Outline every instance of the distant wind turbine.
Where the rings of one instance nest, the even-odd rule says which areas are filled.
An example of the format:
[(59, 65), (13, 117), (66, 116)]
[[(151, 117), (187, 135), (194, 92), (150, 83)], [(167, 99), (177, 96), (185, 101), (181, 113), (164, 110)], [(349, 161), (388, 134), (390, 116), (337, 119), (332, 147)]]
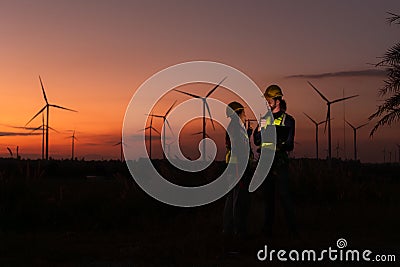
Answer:
[(120, 148), (120, 160), (122, 163), (123, 159), (123, 146), (125, 145), (122, 140), (122, 135), (121, 137), (121, 141), (113, 145), (114, 146), (118, 146), (119, 144)]
[(318, 139), (319, 135), (318, 133), (319, 131), (319, 125), (323, 124), (321, 123), (326, 123), (326, 121), (323, 121), (317, 122), (310, 117), (310, 116), (303, 112), (305, 116), (306, 116), (314, 123), (315, 127), (315, 132), (316, 148), (316, 159), (319, 159), (319, 143)]
[(48, 154), (49, 146), (48, 148), (49, 134), (49, 127), (50, 129), (49, 122), (49, 117), (50, 107), (62, 109), (69, 111), (76, 112), (78, 111), (74, 110), (57, 105), (49, 103), (47, 98), (41, 77), (39, 75), (39, 78), (43, 95), (44, 99), (46, 103), (44, 107), (34, 116), (28, 121), (25, 126), (27, 125), (40, 114), (46, 110), (46, 160), (48, 160)]
[[(153, 117), (162, 118), (163, 120), (163, 150), (166, 149), (166, 126), (167, 124), (173, 134), (172, 129), (167, 119), (167, 117), (170, 112), (177, 101), (175, 101), (167, 111), (164, 115), (157, 115), (153, 114), (147, 115)], [(164, 151), (163, 152), (163, 158), (166, 159), (166, 157)]]
[(151, 161), (152, 158), (152, 132), (153, 130), (161, 136), (161, 134), (157, 129), (152, 126), (153, 120), (153, 116), (151, 116), (150, 125), (144, 129), (145, 132), (148, 128), (149, 130), (149, 157)]
[[(326, 122), (328, 125), (328, 159), (331, 159), (332, 157), (331, 135), (331, 122), (330, 118), (331, 108), (331, 104), (332, 104), (346, 100), (352, 98), (356, 97), (359, 95), (355, 95), (347, 97), (341, 98), (331, 101), (328, 100), (312, 83), (308, 81), (308, 84), (320, 95), (322, 99), (326, 101), (327, 107), (327, 111)], [(325, 125), (325, 131), (326, 129), (326, 123)]]
[(357, 130), (361, 128), (362, 127), (366, 126), (368, 123), (363, 124), (357, 127), (356, 127), (351, 124), (346, 120), (345, 121), (353, 130), (353, 136), (354, 142), (353, 140), (354, 150), (354, 160), (357, 161)]
[(79, 140), (75, 137), (75, 130), (73, 130), (73, 132), (72, 136), (67, 137), (70, 138), (71, 138), (71, 146), (72, 144), (71, 153), (71, 159), (73, 162), (74, 158), (74, 148), (75, 140)]
[[(213, 89), (209, 91), (205, 97), (203, 97), (193, 94), (182, 91), (175, 89), (174, 90), (183, 94), (185, 94), (194, 98), (201, 99), (203, 103), (203, 139), (207, 138), (206, 137), (206, 108), (210, 117), (211, 123), (214, 130), (215, 130), (214, 122), (213, 121), (209, 106), (207, 102), (207, 98), (218, 88), (227, 77), (226, 77), (222, 79), (219, 84), (216, 85)], [(206, 144), (207, 143), (203, 142), (203, 161), (206, 161)]]

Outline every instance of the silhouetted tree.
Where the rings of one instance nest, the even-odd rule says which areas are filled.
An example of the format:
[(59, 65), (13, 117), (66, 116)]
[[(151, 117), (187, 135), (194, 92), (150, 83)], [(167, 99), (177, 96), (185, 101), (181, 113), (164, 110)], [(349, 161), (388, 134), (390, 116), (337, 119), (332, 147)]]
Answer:
[[(384, 86), (379, 89), (379, 95), (383, 97), (384, 96), (388, 96), (388, 98), (384, 100), (384, 103), (378, 106), (377, 111), (370, 116), (369, 121), (375, 118), (379, 118), (379, 120), (375, 125), (371, 131), (370, 136), (372, 137), (373, 135), (380, 126), (388, 125), (389, 126), (393, 123), (399, 121), (400, 117), (400, 41), (393, 46), (387, 50), (382, 59), (376, 66), (386, 68), (387, 76), (386, 80), (384, 80)], [(400, 15), (387, 12), (391, 16), (387, 18), (388, 24), (400, 24)]]

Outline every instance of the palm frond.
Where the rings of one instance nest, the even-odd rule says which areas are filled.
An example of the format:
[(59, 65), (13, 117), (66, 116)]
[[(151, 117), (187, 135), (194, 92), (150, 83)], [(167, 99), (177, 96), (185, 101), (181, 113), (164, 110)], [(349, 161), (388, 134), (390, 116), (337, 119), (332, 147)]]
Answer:
[(388, 93), (396, 93), (400, 92), (400, 66), (395, 68), (390, 68), (386, 69), (387, 74), (387, 78), (388, 79), (384, 80), (384, 86), (380, 89), (379, 90), (379, 95), (382, 96), (386, 95)]
[(398, 43), (397, 43), (386, 51), (386, 53), (381, 58), (382, 60), (375, 65), (377, 66), (389, 66), (387, 67), (393, 66), (400, 65), (400, 42)]
[(389, 24), (400, 24), (400, 15), (394, 14), (396, 13), (386, 12), (391, 16), (386, 19)]
[[(400, 120), (400, 42), (395, 44), (395, 45), (388, 49), (381, 59), (381, 61), (375, 65), (378, 67), (385, 67), (386, 69), (387, 76), (384, 82), (384, 86), (379, 89), (378, 92), (380, 96), (384, 96), (388, 94), (392, 95), (386, 99), (382, 105), (378, 106), (376, 111), (367, 119), (371, 120), (379, 117), (378, 121), (370, 132), (370, 137), (372, 137), (379, 127), (387, 125), (390, 126), (391, 124)], [(400, 24), (400, 15), (394, 14), (395, 13), (386, 12), (391, 16), (387, 18), (388, 24)]]
[(385, 101), (382, 105), (378, 106), (377, 111), (369, 117), (369, 120), (379, 117), (385, 113), (387, 112), (391, 112), (392, 110), (400, 108), (400, 94), (397, 94), (393, 96), (385, 100)]
[(377, 122), (373, 128), (370, 133), (370, 137), (373, 137), (374, 133), (378, 130), (379, 127), (387, 125), (389, 126), (393, 123), (398, 122), (400, 119), (400, 109), (398, 108), (396, 109), (394, 109), (390, 112), (384, 116)]

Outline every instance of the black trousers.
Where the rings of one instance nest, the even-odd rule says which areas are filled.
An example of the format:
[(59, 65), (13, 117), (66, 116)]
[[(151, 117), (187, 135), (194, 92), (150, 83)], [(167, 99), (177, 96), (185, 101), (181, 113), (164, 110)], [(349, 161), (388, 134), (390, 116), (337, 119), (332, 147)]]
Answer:
[[(265, 220), (264, 223), (264, 230), (265, 234), (271, 236), (272, 234), (274, 221), (276, 212), (275, 210), (277, 206), (283, 209), (283, 211), (290, 234), (296, 232), (294, 215), (293, 204), (290, 192), (289, 183), (289, 166), (288, 162), (279, 164), (274, 163), (263, 185), (264, 205), (265, 210), (264, 211)], [(276, 205), (278, 202), (280, 205)]]
[(248, 192), (249, 181), (251, 172), (250, 168), (247, 168), (243, 176), (236, 186), (229, 192), (226, 196), (225, 204), (223, 214), (223, 233), (229, 235), (243, 235), (247, 234), (247, 222), (249, 213), (250, 203), (250, 192)]

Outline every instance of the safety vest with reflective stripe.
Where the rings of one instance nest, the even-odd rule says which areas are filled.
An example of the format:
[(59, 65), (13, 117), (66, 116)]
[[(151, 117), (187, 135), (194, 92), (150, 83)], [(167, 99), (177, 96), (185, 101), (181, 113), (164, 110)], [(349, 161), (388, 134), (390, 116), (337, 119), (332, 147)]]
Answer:
[[(271, 116), (267, 116), (265, 125), (261, 128), (265, 131), (267, 127), (272, 125), (275, 126), (285, 126), (284, 121), (285, 123), (286, 113), (283, 112), (279, 117), (275, 118), (272, 124), (271, 123)], [(274, 143), (270, 142), (262, 142), (261, 146), (261, 148), (274, 149), (275, 149), (275, 147)]]

